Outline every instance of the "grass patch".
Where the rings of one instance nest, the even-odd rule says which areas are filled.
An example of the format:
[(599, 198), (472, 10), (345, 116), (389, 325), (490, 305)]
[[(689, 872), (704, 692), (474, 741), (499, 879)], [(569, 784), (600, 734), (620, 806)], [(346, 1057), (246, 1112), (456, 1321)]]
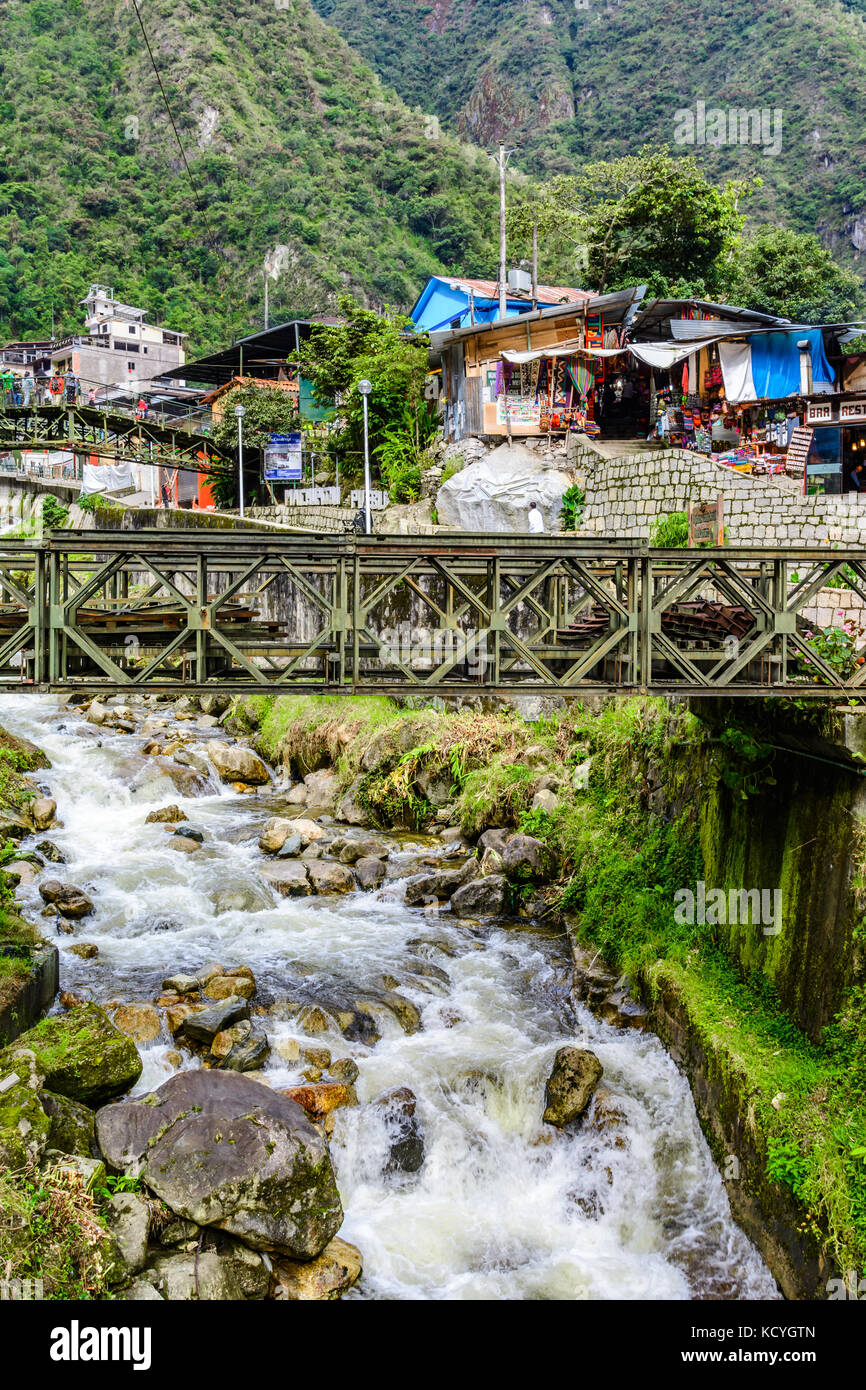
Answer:
[(50, 1167), (45, 1170), (29, 1169), (21, 1173), (0, 1175), (0, 1270), (8, 1270), (10, 1279), (42, 1279), (45, 1300), (92, 1300), (110, 1298), (110, 1286), (116, 1279), (110, 1241), (95, 1195), (88, 1192), (81, 1175)]

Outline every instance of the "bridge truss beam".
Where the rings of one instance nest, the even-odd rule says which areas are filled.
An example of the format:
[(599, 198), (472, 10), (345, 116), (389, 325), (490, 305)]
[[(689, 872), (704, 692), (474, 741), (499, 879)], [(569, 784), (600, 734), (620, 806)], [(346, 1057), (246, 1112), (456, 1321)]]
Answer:
[(490, 692), (534, 694), (858, 695), (866, 682), (866, 668), (852, 649), (841, 663), (805, 613), (823, 587), (845, 569), (845, 582), (866, 601), (866, 550), (743, 548), (663, 551), (637, 545), (554, 537), (471, 536), (326, 538), (249, 532), (141, 532), (52, 532), (39, 541), (0, 543), (0, 690), (119, 692), (126, 690), (472, 694)]
[(188, 466), (197, 468), (210, 461), (225, 463), (225, 458), (209, 436), (163, 426), (148, 420), (136, 420), (124, 415), (92, 407), (70, 406), (8, 407), (0, 411), (0, 450), (45, 452), (64, 451), (138, 463), (152, 463), (167, 467)]

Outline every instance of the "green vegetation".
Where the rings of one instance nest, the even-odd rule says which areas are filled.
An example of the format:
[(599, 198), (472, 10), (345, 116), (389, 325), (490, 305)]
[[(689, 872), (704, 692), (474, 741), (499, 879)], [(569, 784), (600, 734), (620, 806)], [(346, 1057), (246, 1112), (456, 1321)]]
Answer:
[(575, 531), (582, 525), (586, 498), (585, 491), (581, 483), (575, 483), (564, 492), (562, 502), (560, 517), (563, 531)]
[[(676, 139), (678, 111), (696, 109), (697, 100), (726, 111), (762, 108), (779, 113), (778, 141), (762, 146), (738, 141), (676, 147), (683, 155), (699, 154), (713, 184), (722, 190), (728, 180), (761, 180), (746, 208), (751, 223), (819, 234), (841, 260), (855, 266), (855, 222), (866, 210), (864, 135), (866, 128), (866, 4), (861, 0), (829, 7), (816, 0), (791, 0), (782, 14), (774, 0), (733, 0), (711, 8), (700, 0), (679, 0), (675, 11), (663, 0), (622, 0), (614, 7), (594, 5), (576, 11), (573, 0), (531, 0), (527, 6), (505, 8), (495, 0), (420, 8), (411, 0), (315, 0), (316, 7), (409, 102), (434, 111), (442, 124), (489, 148), (502, 139), (512, 148), (512, 190), (516, 194), (527, 177), (541, 181), (573, 173), (593, 161), (631, 155), (646, 144), (668, 145)], [(540, 279), (549, 284), (580, 284), (572, 252), (555, 237), (541, 236)], [(527, 237), (512, 244), (518, 257), (530, 253)]]
[(111, 1286), (118, 1278), (118, 1267), (97, 1194), (88, 1191), (82, 1176), (69, 1169), (50, 1167), (0, 1175), (0, 1267), (16, 1279), (42, 1279), (45, 1300), (101, 1300), (111, 1297)]
[(311, 382), (316, 404), (333, 409), (333, 401), (340, 399), (339, 415), (332, 434), (333, 446), (348, 458), (349, 471), (360, 468), (363, 457), (363, 399), (357, 384), (367, 378), (373, 387), (368, 397), (368, 420), (370, 451), (380, 476), (393, 501), (412, 502), (420, 493), (421, 469), (436, 430), (435, 415), (424, 394), (428, 362), (426, 337), (405, 334), (410, 322), (400, 315), (375, 313), (362, 307), (349, 296), (341, 296), (338, 305), (342, 321), (338, 326), (322, 326), (313, 330), (297, 362)]
[(443, 268), (477, 274), (489, 271), (496, 220), (494, 172), (484, 156), (430, 130), (315, 13), (307, 0), (265, 5), (249, 0), (214, 9), (192, 0), (151, 0), (141, 9), (192, 177), (185, 170), (133, 8), (98, 0), (15, 0), (4, 8), (4, 44), (0, 62), (0, 335), (47, 337), (53, 318), (58, 335), (82, 332), (80, 301), (94, 280), (113, 285), (121, 299), (146, 306), (155, 322), (190, 332), (189, 353), (213, 349), (262, 324), (264, 257), (279, 268), (270, 285), (271, 322), (325, 312), (347, 288), (370, 300), (410, 307), (427, 275)]
[(799, 234), (785, 228), (765, 227), (745, 239), (738, 255), (733, 277), (729, 287), (733, 302), (761, 311), (782, 315), (796, 322), (838, 322), (863, 315), (863, 287), (857, 276), (837, 264), (829, 250), (813, 234)]
[(69, 519), (69, 508), (51, 493), (43, 496), (41, 514), (43, 526), (52, 529), (62, 529), (67, 526)]
[(676, 513), (660, 515), (654, 522), (651, 530), (650, 545), (660, 548), (684, 548), (688, 546), (689, 526), (687, 512)]
[[(263, 451), (268, 446), (270, 433), (285, 433), (300, 430), (300, 418), (296, 409), (296, 397), (276, 386), (260, 386), (250, 383), (234, 388), (222, 398), (222, 416), (213, 424), (212, 437), (217, 447), (237, 456), (238, 424), (234, 409), (239, 405), (243, 407), (244, 495), (248, 503), (268, 499), (267, 485), (262, 481)], [(217, 505), (221, 508), (237, 505), (237, 470), (222, 463), (209, 476)]]

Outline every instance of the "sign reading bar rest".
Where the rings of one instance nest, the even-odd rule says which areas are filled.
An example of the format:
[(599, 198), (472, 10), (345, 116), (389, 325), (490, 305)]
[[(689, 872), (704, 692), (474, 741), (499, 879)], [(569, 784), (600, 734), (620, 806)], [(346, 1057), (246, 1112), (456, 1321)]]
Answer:
[(264, 452), (264, 479), (269, 482), (296, 482), (302, 480), (302, 439), (301, 432), (282, 435), (271, 433), (268, 445)]

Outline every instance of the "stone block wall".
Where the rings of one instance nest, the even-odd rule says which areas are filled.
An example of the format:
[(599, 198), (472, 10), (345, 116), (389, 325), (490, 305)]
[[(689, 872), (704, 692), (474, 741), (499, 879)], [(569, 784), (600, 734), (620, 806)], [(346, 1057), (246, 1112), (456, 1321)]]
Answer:
[(866, 544), (866, 497), (855, 494), (805, 497), (770, 480), (742, 475), (685, 450), (665, 450), (656, 452), (642, 452), (606, 460), (596, 454), (594, 462), (582, 456), (580, 463), (587, 470), (584, 533), (638, 540), (649, 539), (653, 523), (661, 515), (684, 511), (692, 504), (714, 502), (720, 492), (724, 497), (726, 535), (730, 544)]

